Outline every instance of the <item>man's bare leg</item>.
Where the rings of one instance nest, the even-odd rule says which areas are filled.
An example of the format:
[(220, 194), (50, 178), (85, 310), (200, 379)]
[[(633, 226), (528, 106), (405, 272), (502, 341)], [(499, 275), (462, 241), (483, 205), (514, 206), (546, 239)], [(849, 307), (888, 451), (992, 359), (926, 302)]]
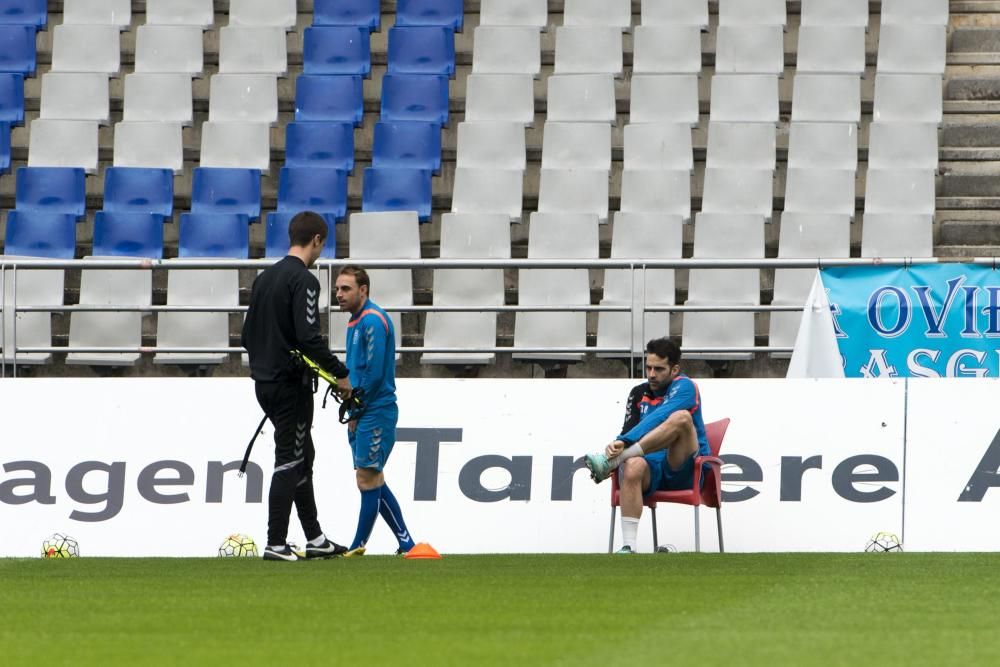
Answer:
[(644, 491), (648, 489), (651, 482), (650, 468), (645, 459), (639, 457), (626, 460), (622, 466), (620, 494), (621, 518), (621, 527), (623, 546), (629, 547), (634, 553), (637, 549), (637, 538), (638, 526), (643, 506), (642, 497)]
[(678, 469), (688, 457), (698, 451), (699, 445), (696, 432), (691, 414), (685, 411), (672, 413), (663, 423), (647, 434), (636, 443), (613, 456), (609, 456), (608, 464), (613, 469), (635, 456), (644, 456), (664, 449), (668, 450), (667, 458), (672, 469)]

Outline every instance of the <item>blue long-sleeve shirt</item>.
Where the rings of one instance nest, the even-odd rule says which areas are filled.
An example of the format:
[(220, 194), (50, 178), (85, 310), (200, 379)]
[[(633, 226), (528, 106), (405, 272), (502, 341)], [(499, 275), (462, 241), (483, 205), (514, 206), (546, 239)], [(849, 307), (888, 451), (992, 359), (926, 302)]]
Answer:
[(657, 407), (643, 415), (639, 423), (626, 432), (619, 435), (614, 439), (624, 442), (628, 445), (638, 442), (641, 438), (661, 424), (673, 413), (682, 410), (690, 412), (694, 423), (699, 444), (699, 456), (710, 456), (711, 452), (702, 418), (700, 394), (696, 384), (685, 375), (678, 375), (670, 384), (663, 400)]
[(393, 324), (387, 313), (369, 299), (361, 311), (353, 316), (347, 325), (346, 364), (350, 373), (350, 380), (353, 386), (363, 391), (365, 404), (369, 410), (394, 404), (396, 400), (395, 381), (395, 337)]

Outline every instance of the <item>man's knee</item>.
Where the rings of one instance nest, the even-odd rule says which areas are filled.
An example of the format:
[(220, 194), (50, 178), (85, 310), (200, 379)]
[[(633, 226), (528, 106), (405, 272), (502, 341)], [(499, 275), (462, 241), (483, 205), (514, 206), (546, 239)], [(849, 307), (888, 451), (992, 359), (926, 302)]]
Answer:
[(358, 468), (356, 471), (356, 479), (358, 488), (363, 491), (372, 489), (382, 485), (382, 473), (376, 469), (370, 468)]
[(665, 423), (673, 426), (673, 427), (685, 430), (690, 430), (694, 429), (694, 424), (692, 414), (685, 410), (680, 410), (671, 414)]
[(635, 457), (626, 460), (622, 467), (623, 481), (628, 482), (641, 481), (648, 467), (648, 465), (644, 459), (640, 457)]

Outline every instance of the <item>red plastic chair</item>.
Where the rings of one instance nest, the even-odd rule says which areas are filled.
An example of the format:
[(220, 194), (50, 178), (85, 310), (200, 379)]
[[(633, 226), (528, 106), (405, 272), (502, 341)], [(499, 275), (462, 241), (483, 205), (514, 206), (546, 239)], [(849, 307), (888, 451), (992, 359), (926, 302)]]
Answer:
[[(717, 458), (731, 419), (727, 418), (706, 425), (706, 433), (713, 456), (696, 456), (694, 467), (694, 485), (692, 489), (672, 491), (656, 491), (644, 499), (644, 506), (650, 508), (652, 515), (652, 529), (654, 549), (658, 547), (656, 510), (658, 502), (687, 504), (694, 507), (695, 537), (696, 552), (700, 552), (700, 531), (699, 508), (702, 504), (716, 509), (720, 552), (724, 552), (723, 534), (721, 519), (721, 472), (722, 460)], [(613, 551), (616, 511), (620, 504), (620, 491), (617, 471), (612, 474), (611, 507), (612, 509), (608, 553)], [(703, 464), (709, 464), (709, 473), (699, 491)]]

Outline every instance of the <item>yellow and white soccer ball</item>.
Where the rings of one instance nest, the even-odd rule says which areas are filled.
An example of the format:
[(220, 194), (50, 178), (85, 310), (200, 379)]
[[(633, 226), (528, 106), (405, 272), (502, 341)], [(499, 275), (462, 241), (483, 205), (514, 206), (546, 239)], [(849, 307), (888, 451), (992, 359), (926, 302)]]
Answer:
[(79, 544), (75, 539), (67, 535), (60, 533), (55, 533), (43, 541), (41, 549), (41, 556), (44, 558), (74, 558), (80, 556)]
[(222, 543), (218, 549), (218, 556), (236, 558), (244, 557), (249, 558), (257, 558), (259, 554), (256, 544), (252, 538), (243, 534), (230, 534)]
[(889, 552), (903, 552), (902, 542), (896, 534), (890, 532), (882, 531), (875, 534), (868, 542), (865, 548), (865, 552), (874, 552), (878, 553)]

